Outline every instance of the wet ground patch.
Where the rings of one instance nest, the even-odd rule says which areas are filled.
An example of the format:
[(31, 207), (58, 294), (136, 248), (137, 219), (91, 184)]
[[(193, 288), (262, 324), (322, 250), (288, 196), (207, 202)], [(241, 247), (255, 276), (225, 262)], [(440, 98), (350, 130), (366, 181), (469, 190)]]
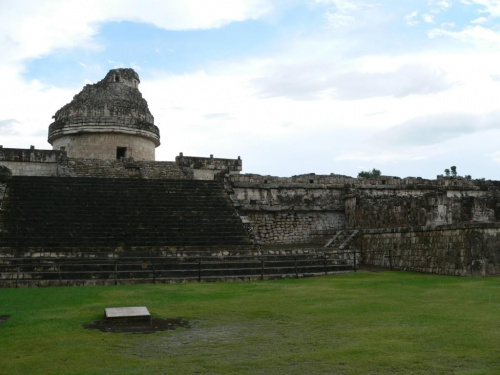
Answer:
[(187, 328), (192, 328), (188, 321), (181, 318), (171, 318), (167, 319), (159, 318), (153, 318), (148, 321), (136, 321), (120, 322), (103, 319), (104, 320), (97, 320), (91, 323), (82, 325), (86, 329), (96, 329), (103, 332), (126, 333), (152, 333), (162, 331), (173, 330), (180, 327)]

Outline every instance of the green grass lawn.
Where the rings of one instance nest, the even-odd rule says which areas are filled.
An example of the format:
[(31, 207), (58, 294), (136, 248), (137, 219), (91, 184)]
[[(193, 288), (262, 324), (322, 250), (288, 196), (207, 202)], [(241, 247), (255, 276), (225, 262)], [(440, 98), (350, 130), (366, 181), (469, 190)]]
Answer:
[[(0, 326), (0, 374), (315, 374), (500, 374), (500, 278), (464, 278), (397, 272), (366, 272), (315, 278), (242, 283), (216, 283), (103, 287), (0, 289), (0, 315), (11, 315), (10, 319)], [(102, 318), (104, 307), (137, 306), (146, 305), (155, 317), (180, 317), (190, 320), (192, 328), (146, 334), (105, 333), (95, 330), (84, 330), (81, 325)]]

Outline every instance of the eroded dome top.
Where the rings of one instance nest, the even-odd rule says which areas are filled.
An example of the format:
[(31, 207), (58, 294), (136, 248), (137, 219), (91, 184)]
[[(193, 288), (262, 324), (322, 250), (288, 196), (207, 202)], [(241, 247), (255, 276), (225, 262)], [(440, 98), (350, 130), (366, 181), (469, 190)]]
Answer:
[(140, 82), (138, 74), (131, 68), (110, 70), (104, 79), (94, 84), (87, 84), (80, 93), (74, 96), (73, 100), (64, 106), (53, 115), (54, 121), (49, 127), (48, 141), (52, 144), (53, 140), (64, 135), (79, 133), (107, 132), (108, 131), (139, 135), (154, 140), (157, 146), (159, 145), (159, 130), (154, 124), (154, 119), (149, 110), (148, 105), (138, 88)]

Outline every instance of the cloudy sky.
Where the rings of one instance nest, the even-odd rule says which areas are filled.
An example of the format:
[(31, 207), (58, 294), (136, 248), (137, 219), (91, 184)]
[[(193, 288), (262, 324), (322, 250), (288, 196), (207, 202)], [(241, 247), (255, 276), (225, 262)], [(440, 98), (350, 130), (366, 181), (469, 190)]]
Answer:
[(0, 0), (0, 144), (9, 147), (51, 149), (46, 139), (52, 115), (87, 84), (100, 81), (111, 68), (132, 67), (140, 74), (140, 88), (160, 129), (162, 145), (157, 149), (157, 160), (173, 160), (177, 154), (230, 158), (243, 157), (244, 172), (288, 176), (305, 173), (357, 175), (358, 171), (377, 168), (387, 175), (433, 178), (454, 164), (461, 175), (471, 174), (473, 178), (500, 179), (500, 0), (113, 0), (44, 0)]

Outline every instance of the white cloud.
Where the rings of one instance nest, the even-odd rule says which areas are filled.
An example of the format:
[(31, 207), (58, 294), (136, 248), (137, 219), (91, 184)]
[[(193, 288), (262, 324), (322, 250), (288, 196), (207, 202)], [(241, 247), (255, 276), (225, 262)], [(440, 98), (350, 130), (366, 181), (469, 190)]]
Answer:
[(478, 132), (482, 132), (493, 129), (500, 129), (500, 111), (495, 111), (489, 113), (477, 115), (462, 113), (441, 113), (433, 115), (423, 116), (409, 120), (404, 123), (388, 129), (375, 137), (376, 141), (380, 144), (417, 145), (427, 145), (439, 143), (467, 134)]
[(19, 134), (15, 128), (16, 125), (21, 123), (15, 119), (9, 118), (11, 119), (8, 119), (0, 120), (0, 132), (4, 135), (17, 135)]
[(492, 17), (500, 17), (500, 2), (497, 0), (462, 0), (462, 4), (463, 3), (467, 5), (473, 5), (473, 4), (482, 6), (483, 8), (478, 12), (483, 13), (487, 13)]
[(485, 28), (481, 26), (477, 25), (475, 26), (469, 26), (462, 30), (456, 32), (443, 29), (434, 29), (429, 31), (428, 35), (430, 39), (441, 37), (450, 37), (465, 43), (469, 43), (474, 44), (479, 46), (492, 47), (500, 47), (500, 34), (491, 29)]
[(365, 72), (355, 71), (344, 73), (336, 71), (330, 62), (313, 64), (304, 64), (276, 65), (266, 71), (264, 77), (254, 79), (253, 81), (265, 97), (275, 97), (280, 96), (295, 99), (315, 99), (326, 96), (343, 100), (355, 100), (374, 97), (389, 96), (400, 98), (410, 95), (424, 95), (448, 89), (452, 86), (448, 81), (442, 71), (436, 71), (425, 66), (416, 64), (399, 66), (394, 71), (380, 72)]
[(429, 0), (429, 2), (431, 5), (443, 10), (446, 10), (452, 7), (452, 1), (450, 0)]
[(488, 18), (484, 17), (479, 17), (471, 21), (472, 24), (483, 24), (487, 22), (488, 22)]
[(326, 12), (327, 23), (334, 28), (338, 28), (347, 26), (357, 21), (359, 16), (367, 10), (373, 9), (379, 5), (358, 0), (315, 0), (316, 3), (328, 5), (332, 7)]
[[(25, 147), (30, 146), (22, 143), (46, 143), (45, 138), (38, 135), (45, 133), (51, 121), (51, 117), (56, 110), (53, 103), (66, 104), (81, 87), (75, 87), (65, 90), (43, 85), (39, 81), (26, 82), (22, 76), (29, 61), (48, 55), (57, 51), (76, 47), (84, 49), (98, 49), (103, 48), (94, 38), (98, 34), (100, 25), (106, 22), (129, 20), (148, 23), (164, 29), (177, 30), (217, 28), (233, 22), (262, 17), (272, 12), (273, 6), (267, 0), (144, 0), (140, 2), (133, 0), (121, 0), (118, 6), (115, 1), (93, 0), (52, 0), (42, 1), (20, 0), (2, 0), (0, 4), (0, 73), (3, 85), (9, 89), (0, 91), (0, 98), (3, 108), (8, 108), (8, 116), (17, 119), (23, 138), (16, 139), (11, 147)], [(88, 65), (77, 61), (76, 63), (88, 70), (101, 70), (99, 64)], [(132, 67), (137, 70), (141, 69), (140, 63), (132, 63)], [(115, 62), (116, 66), (131, 65)]]
[(429, 14), (424, 14), (423, 13), (422, 18), (424, 21), (425, 22), (429, 24), (433, 24), (434, 22), (434, 16)]
[(220, 27), (232, 22), (259, 18), (272, 11), (272, 5), (264, 0), (173, 0), (169, 1), (157, 0), (144, 0), (140, 2), (132, 0), (122, 0), (117, 7), (115, 2), (98, 0), (55, 0), (45, 1), (17, 0), (5, 0), (0, 3), (0, 35), (4, 35), (0, 42), (0, 47), (5, 60), (14, 61), (39, 57), (59, 48), (70, 48), (75, 46), (91, 48), (100, 48), (92, 39), (97, 33), (99, 25), (104, 22), (127, 20), (152, 24), (160, 28), (172, 30), (203, 29)]
[(414, 11), (409, 14), (405, 16), (405, 23), (409, 26), (415, 26), (419, 24), (419, 22), (417, 18), (419, 13), (418, 11)]
[[(498, 97), (500, 92), (499, 33), (478, 25), (461, 30), (450, 30), (453, 24), (450, 19), (442, 19), (451, 2), (433, 1), (426, 10), (411, 12), (407, 17), (397, 1), (389, 10), (368, 1), (316, 0), (334, 24), (349, 26), (341, 32), (319, 26), (309, 35), (289, 33), (290, 25), (275, 52), (210, 63), (191, 73), (170, 75), (158, 70), (156, 78), (143, 79), (140, 88), (162, 133), (162, 145), (157, 151), (157, 160), (171, 160), (181, 151), (190, 155), (230, 157), (243, 156), (245, 172), (287, 174), (306, 172), (351, 174), (358, 162), (396, 164), (404, 159), (404, 173), (423, 175), (427, 171), (413, 171), (408, 165), (440, 156), (441, 161), (449, 154), (461, 155), (471, 142), (488, 143), (483, 152), (489, 155), (496, 150)], [(1, 91), (2, 113), (0, 128), (5, 139), (3, 147), (47, 147), (46, 134), (52, 115), (83, 88), (79, 85), (64, 90), (21, 79), (20, 72), (25, 63), (31, 59), (83, 44), (87, 48), (101, 48), (95, 41), (101, 23), (126, 19), (172, 29), (187, 29), (219, 27), (234, 21), (264, 17), (270, 13), (275, 2), (265, 1), (220, 0), (217, 6), (206, 0), (124, 2), (118, 7), (104, 1), (78, 2), (74, 1), (18, 2), (4, 0), (0, 6), (0, 26), (2, 54), (0, 65), (3, 86), (8, 89)], [(390, 21), (404, 19), (408, 25), (423, 23), (421, 15), (427, 12), (440, 26), (428, 34), (435, 39), (417, 39), (418, 29), (398, 31)], [(86, 69), (101, 69), (98, 62), (86, 61)], [(383, 13), (383, 21), (373, 28), (373, 19)], [(468, 44), (449, 43), (451, 39)], [(166, 48), (158, 47), (160, 53), (166, 53)], [(445, 160), (443, 168), (452, 164)], [(116, 60), (112, 65), (124, 65)], [(12, 130), (22, 134), (17, 138)], [(291, 152), (295, 163), (290, 163)]]

